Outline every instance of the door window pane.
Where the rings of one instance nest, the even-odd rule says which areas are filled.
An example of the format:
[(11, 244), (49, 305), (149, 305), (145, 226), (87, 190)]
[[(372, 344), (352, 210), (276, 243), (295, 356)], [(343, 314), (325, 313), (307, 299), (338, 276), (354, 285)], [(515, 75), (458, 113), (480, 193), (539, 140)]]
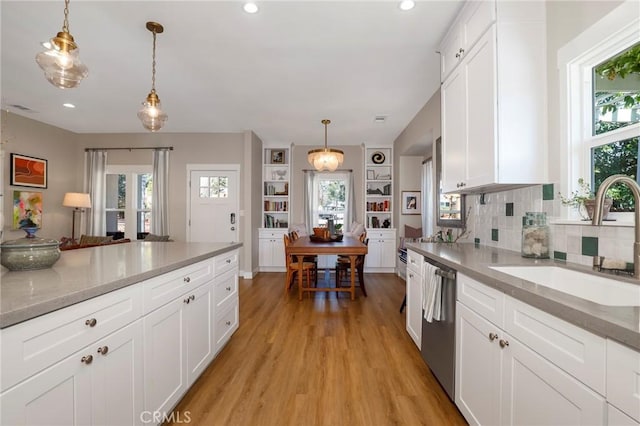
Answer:
[(200, 177), (199, 182), (199, 194), (200, 198), (228, 198), (229, 177), (211, 176), (208, 177)]

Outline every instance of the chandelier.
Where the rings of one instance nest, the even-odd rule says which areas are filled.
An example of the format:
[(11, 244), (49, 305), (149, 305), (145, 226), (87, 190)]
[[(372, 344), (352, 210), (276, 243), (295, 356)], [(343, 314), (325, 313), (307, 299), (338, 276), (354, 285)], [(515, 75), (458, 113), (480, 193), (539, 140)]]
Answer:
[(159, 130), (164, 124), (168, 117), (167, 114), (162, 111), (160, 100), (156, 92), (155, 87), (156, 61), (156, 34), (162, 33), (164, 30), (163, 26), (159, 23), (150, 21), (146, 23), (146, 28), (153, 33), (152, 74), (152, 85), (151, 90), (146, 99), (142, 104), (143, 106), (139, 111), (137, 115), (142, 122), (143, 127), (153, 132)]
[(49, 49), (36, 55), (36, 62), (44, 72), (47, 79), (51, 84), (61, 89), (74, 88), (78, 86), (83, 78), (88, 75), (88, 70), (78, 57), (79, 51), (78, 47), (69, 31), (68, 14), (68, 8), (69, 0), (65, 0), (64, 17), (62, 31), (52, 38), (49, 43), (43, 44)]
[(317, 171), (334, 171), (343, 163), (344, 155), (343, 151), (336, 149), (331, 149), (327, 148), (327, 125), (331, 123), (329, 119), (324, 119), (320, 122), (325, 126), (325, 139), (324, 148), (311, 150), (308, 153), (308, 161)]

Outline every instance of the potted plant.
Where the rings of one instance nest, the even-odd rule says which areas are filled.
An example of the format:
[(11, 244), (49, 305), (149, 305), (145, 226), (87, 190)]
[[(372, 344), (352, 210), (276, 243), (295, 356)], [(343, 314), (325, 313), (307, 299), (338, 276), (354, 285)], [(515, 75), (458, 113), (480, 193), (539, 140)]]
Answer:
[[(582, 178), (578, 178), (578, 189), (572, 192), (568, 198), (559, 193), (560, 199), (563, 205), (572, 206), (577, 209), (583, 220), (591, 220), (595, 207), (595, 195), (592, 190), (590, 184)], [(613, 199), (607, 196), (604, 203), (603, 219), (607, 219), (608, 214), (613, 203)]]

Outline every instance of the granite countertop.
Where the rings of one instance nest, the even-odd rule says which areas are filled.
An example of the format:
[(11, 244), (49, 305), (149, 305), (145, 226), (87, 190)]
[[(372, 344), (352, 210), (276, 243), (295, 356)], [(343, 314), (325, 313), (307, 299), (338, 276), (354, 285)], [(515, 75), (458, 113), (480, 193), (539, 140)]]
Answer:
[[(640, 351), (640, 306), (605, 306), (493, 270), (488, 266), (552, 265), (564, 267), (586, 273), (594, 273), (591, 268), (561, 261), (547, 260), (537, 260), (520, 257), (520, 253), (501, 249), (470, 244), (422, 243), (406, 243), (407, 248), (425, 256), (468, 276), (542, 310), (603, 337), (609, 337)], [(640, 281), (629, 278), (607, 274), (605, 277), (640, 285)]]
[(242, 246), (242, 243), (194, 243), (172, 242), (146, 242), (140, 241), (123, 244), (118, 244), (63, 251), (59, 260), (52, 268), (30, 271), (10, 271), (2, 266), (0, 274), (0, 328), (4, 328), (15, 324), (106, 293), (218, 255)]

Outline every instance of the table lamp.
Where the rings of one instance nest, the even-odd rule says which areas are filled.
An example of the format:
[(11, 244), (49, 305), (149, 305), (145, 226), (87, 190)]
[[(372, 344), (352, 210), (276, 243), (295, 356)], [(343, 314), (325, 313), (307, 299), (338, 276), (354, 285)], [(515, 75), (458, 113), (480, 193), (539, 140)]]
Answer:
[(87, 193), (70, 193), (65, 194), (63, 201), (63, 206), (70, 207), (74, 208), (73, 212), (72, 221), (72, 239), (75, 243), (75, 218), (76, 212), (82, 212), (84, 208), (91, 208), (91, 204), (90, 195)]

